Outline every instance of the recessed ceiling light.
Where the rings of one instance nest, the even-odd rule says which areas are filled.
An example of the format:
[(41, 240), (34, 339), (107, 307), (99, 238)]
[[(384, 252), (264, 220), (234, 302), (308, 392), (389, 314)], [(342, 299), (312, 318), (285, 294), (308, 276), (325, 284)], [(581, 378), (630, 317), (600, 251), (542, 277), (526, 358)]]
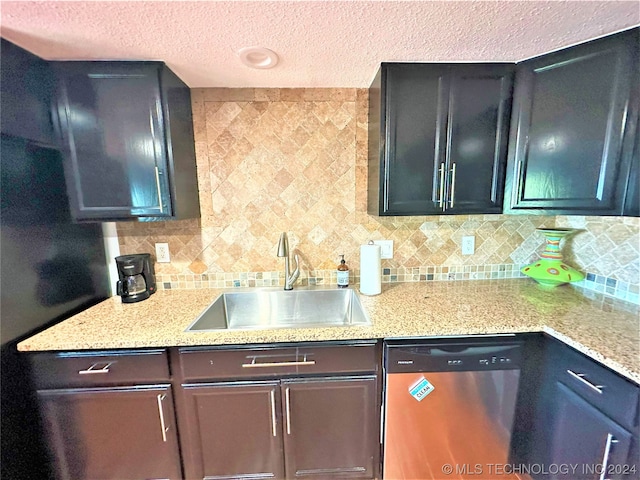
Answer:
[(279, 59), (278, 54), (268, 48), (260, 47), (246, 47), (239, 50), (237, 53), (242, 63), (251, 68), (265, 69), (273, 68), (277, 64)]

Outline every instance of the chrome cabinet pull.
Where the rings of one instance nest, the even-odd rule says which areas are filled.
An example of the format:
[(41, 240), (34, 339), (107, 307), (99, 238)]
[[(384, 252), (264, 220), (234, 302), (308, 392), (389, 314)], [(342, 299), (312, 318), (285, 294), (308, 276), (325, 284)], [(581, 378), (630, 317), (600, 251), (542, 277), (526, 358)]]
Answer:
[(444, 206), (444, 163), (441, 163), (439, 169), (438, 168), (439, 174), (439, 179), (440, 183), (439, 190), (439, 198), (438, 205), (443, 208)]
[(450, 208), (454, 207), (455, 184), (456, 178), (456, 163), (452, 163), (451, 173), (452, 177), (451, 178), (451, 189), (450, 204)]
[(285, 406), (286, 412), (287, 430), (287, 434), (290, 435), (291, 433), (291, 429), (290, 408), (290, 389), (288, 386), (285, 390)]
[(157, 397), (158, 410), (159, 414), (161, 429), (163, 442), (167, 442), (167, 437), (166, 432), (170, 429), (166, 426), (165, 422), (162, 401), (166, 398), (166, 394), (158, 394)]
[(256, 363), (257, 357), (253, 357), (251, 363), (246, 363), (242, 364), (242, 368), (258, 368), (273, 367), (296, 366), (308, 366), (316, 364), (315, 360), (307, 360), (307, 355), (305, 354), (302, 361), (298, 360), (293, 361), (277, 362), (272, 362)]
[(275, 397), (275, 391), (271, 389), (270, 394), (271, 413), (272, 427), (272, 433), (273, 437), (277, 437), (276, 422)]
[(243, 364), (242, 365), (243, 368), (254, 368), (271, 367), (294, 366), (302, 366), (315, 365), (316, 362), (313, 359), (308, 361), (303, 361), (281, 362), (257, 363), (251, 362), (253, 363)]
[(611, 445), (618, 442), (618, 440), (614, 439), (613, 435), (610, 432), (607, 436), (603, 458), (601, 466), (601, 472), (599, 480), (606, 480), (607, 466), (608, 466), (609, 458), (611, 451)]
[(158, 198), (160, 213), (163, 213), (163, 205), (161, 188), (160, 181), (160, 173), (159, 169), (156, 165), (155, 168), (155, 173), (156, 183)]
[(89, 374), (105, 374), (110, 372), (109, 367), (115, 362), (111, 362), (104, 364), (103, 368), (98, 368), (98, 366), (103, 362), (99, 362), (92, 365), (87, 369), (78, 371), (78, 374), (82, 375)]
[(592, 383), (585, 378), (585, 374), (578, 373), (571, 371), (573, 370), (568, 369), (567, 372), (571, 376), (587, 386), (599, 394), (600, 394), (604, 393), (602, 389), (605, 388), (601, 385), (596, 385)]

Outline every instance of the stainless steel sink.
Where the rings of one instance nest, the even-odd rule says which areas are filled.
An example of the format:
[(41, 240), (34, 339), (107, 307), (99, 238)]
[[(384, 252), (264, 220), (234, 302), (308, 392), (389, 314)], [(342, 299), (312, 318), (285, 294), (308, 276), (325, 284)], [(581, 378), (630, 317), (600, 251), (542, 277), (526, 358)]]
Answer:
[(297, 289), (292, 291), (276, 290), (260, 290), (224, 293), (208, 306), (186, 330), (187, 332), (210, 331), (225, 329), (241, 330), (246, 329), (297, 328), (311, 328), (345, 326), (364, 326), (372, 325), (353, 289)]

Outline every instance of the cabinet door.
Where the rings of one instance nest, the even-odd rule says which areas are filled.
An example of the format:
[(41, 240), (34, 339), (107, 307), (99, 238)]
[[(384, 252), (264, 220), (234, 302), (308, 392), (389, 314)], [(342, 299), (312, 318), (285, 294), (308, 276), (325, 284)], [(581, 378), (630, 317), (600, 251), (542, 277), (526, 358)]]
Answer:
[(185, 472), (187, 478), (284, 478), (284, 473), (279, 391), (277, 382), (266, 382), (184, 385), (188, 438), (185, 450)]
[(447, 192), (445, 211), (452, 214), (459, 213), (502, 213), (504, 183), (504, 175), (506, 163), (513, 77), (513, 67), (509, 65), (477, 65), (475, 66), (454, 66), (450, 84), (446, 150)]
[(149, 386), (84, 389), (38, 390), (50, 447), (60, 479), (96, 480), (103, 479), (181, 479), (181, 470), (170, 385)]
[(379, 421), (377, 417), (376, 376), (288, 380), (282, 381), (282, 388), (284, 415), (284, 440), (287, 478), (338, 478), (342, 477), (365, 478), (375, 478), (379, 447)]
[(438, 171), (444, 152), (447, 101), (446, 82), (447, 67), (415, 64), (384, 64), (382, 85), (383, 93), (382, 115), (384, 130), (381, 134), (385, 138), (380, 178), (381, 202), (380, 215), (416, 215), (441, 212), (442, 189), (444, 171)]
[(563, 384), (557, 381), (554, 396), (553, 408), (555, 418), (551, 429), (550, 465), (565, 465), (576, 466), (575, 472), (568, 474), (551, 472), (550, 479), (580, 478), (585, 479), (607, 479), (630, 478), (630, 473), (628, 461), (631, 443), (631, 434), (580, 397)]
[(638, 28), (630, 32), (568, 49), (520, 64), (516, 76), (515, 115), (511, 130), (512, 142), (507, 173), (505, 208), (512, 213), (579, 214), (621, 214), (629, 160), (628, 155), (622, 155), (622, 142), (627, 128), (634, 123), (627, 117), (638, 109), (629, 108), (632, 82), (637, 73)]
[(159, 63), (133, 64), (126, 62), (56, 62), (55, 68), (59, 82), (58, 101), (59, 128), (63, 138), (66, 158), (65, 171), (73, 216), (77, 219), (122, 219), (145, 216), (167, 217), (171, 215), (168, 178), (166, 145), (160, 89)]

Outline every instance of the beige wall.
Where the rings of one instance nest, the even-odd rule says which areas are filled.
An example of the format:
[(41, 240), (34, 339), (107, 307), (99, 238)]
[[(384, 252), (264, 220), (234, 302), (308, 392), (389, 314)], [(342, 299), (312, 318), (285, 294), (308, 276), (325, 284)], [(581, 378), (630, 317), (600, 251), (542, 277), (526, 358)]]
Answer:
[[(301, 256), (304, 277), (316, 277), (331, 281), (330, 275), (342, 254), (357, 275), (359, 246), (371, 239), (394, 239), (394, 258), (382, 262), (398, 280), (420, 279), (412, 275), (454, 272), (482, 272), (489, 265), (520, 265), (534, 260), (542, 249), (543, 236), (535, 231), (536, 227), (571, 226), (582, 229), (567, 244), (567, 260), (578, 268), (635, 285), (639, 284), (639, 220), (634, 218), (596, 217), (560, 217), (513, 215), (437, 216), (433, 217), (377, 217), (366, 214), (367, 122), (367, 91), (352, 89), (194, 89), (192, 93), (201, 216), (199, 220), (117, 224), (121, 253), (154, 252), (154, 242), (169, 242), (172, 263), (157, 265), (160, 282), (172, 282), (176, 286), (207, 286), (212, 279), (276, 279), (283, 267), (275, 252), (280, 233), (287, 230), (291, 247)], [(476, 254), (469, 256), (459, 255), (462, 235), (476, 235)]]

